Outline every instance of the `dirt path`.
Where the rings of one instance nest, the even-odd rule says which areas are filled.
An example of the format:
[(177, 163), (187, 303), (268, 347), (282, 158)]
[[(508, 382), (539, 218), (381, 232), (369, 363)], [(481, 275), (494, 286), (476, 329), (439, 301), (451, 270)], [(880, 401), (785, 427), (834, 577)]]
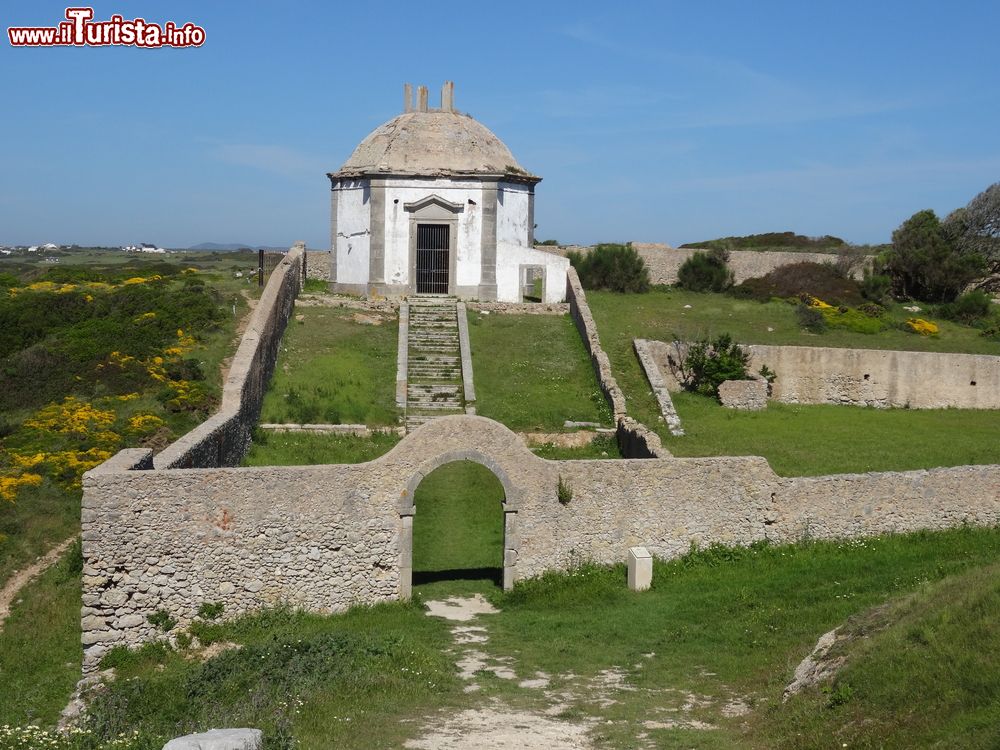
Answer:
[[(751, 710), (744, 698), (733, 694), (710, 696), (672, 687), (638, 687), (630, 681), (629, 673), (642, 670), (655, 653), (647, 653), (629, 669), (613, 666), (589, 677), (570, 673), (550, 675), (539, 671), (530, 676), (518, 676), (514, 658), (489, 653), (489, 633), (479, 618), (499, 612), (480, 593), (470, 597), (455, 597), (426, 603), (427, 615), (452, 621), (453, 654), (466, 693), (484, 693), (480, 706), (426, 718), (418, 736), (407, 741), (404, 746), (413, 750), (490, 750), (495, 749), (552, 750), (591, 750), (595, 745), (594, 735), (615, 724), (630, 737), (626, 746), (645, 749), (660, 746), (653, 733), (674, 730), (716, 730), (715, 718), (732, 718), (746, 715)], [(488, 681), (494, 678), (512, 683), (523, 692), (502, 698), (489, 695)], [(620, 708), (637, 700), (649, 706), (638, 720), (622, 717)]]
[(75, 535), (62, 542), (28, 567), (15, 572), (7, 581), (0, 592), (0, 632), (2, 632), (4, 623), (10, 613), (11, 606), (17, 596), (22, 589), (55, 563), (67, 550), (77, 537)]

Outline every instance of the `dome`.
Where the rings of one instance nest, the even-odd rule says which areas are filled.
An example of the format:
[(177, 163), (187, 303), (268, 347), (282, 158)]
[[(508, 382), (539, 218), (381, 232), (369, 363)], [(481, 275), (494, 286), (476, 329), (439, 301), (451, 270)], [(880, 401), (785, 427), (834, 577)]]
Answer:
[(535, 183), (541, 179), (528, 172), (519, 165), (506, 145), (491, 131), (469, 115), (453, 111), (431, 110), (404, 112), (373, 131), (360, 143), (351, 156), (338, 171), (329, 175), (333, 179), (378, 175), (433, 177), (444, 176), (496, 176), (515, 181)]

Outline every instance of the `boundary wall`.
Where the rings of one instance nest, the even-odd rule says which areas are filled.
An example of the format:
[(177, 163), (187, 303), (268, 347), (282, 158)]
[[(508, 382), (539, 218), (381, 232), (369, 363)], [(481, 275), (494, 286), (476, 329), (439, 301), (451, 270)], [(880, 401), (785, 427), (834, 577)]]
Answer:
[(270, 276), (235, 354), (223, 387), (222, 403), (218, 411), (203, 423), (167, 447), (153, 459), (157, 469), (226, 466), (238, 465), (249, 448), (252, 431), (258, 420), (264, 395), (275, 365), (281, 338), (294, 307), (294, 301), (302, 286), (302, 255), (305, 251), (304, 243), (297, 243), (285, 256)]
[[(835, 263), (837, 254), (808, 252), (733, 250), (730, 254), (729, 267), (733, 272), (737, 284), (747, 279), (760, 277), (781, 266), (800, 262)], [(650, 243), (632, 242), (632, 246), (643, 259), (650, 273), (650, 282), (655, 285), (668, 285), (677, 283), (679, 267), (695, 253), (708, 251), (689, 248), (675, 248), (663, 243)], [(569, 251), (588, 252), (592, 247), (573, 246), (563, 247), (546, 246), (538, 248), (565, 256)], [(864, 261), (854, 273), (855, 277), (860, 279), (865, 266), (870, 264), (874, 256), (864, 256)]]
[[(748, 370), (755, 373), (765, 364), (777, 374), (770, 398), (779, 402), (797, 404), (832, 404), (886, 408), (941, 409), (946, 408), (979, 409), (1000, 409), (1000, 356), (951, 353), (853, 349), (824, 347), (744, 345), (752, 354)], [(659, 341), (647, 341), (645, 348), (667, 386), (676, 391), (679, 386), (666, 363), (671, 344)]]
[[(643, 546), (659, 558), (683, 555), (694, 544), (747, 545), (764, 539), (783, 544), (805, 538), (836, 538), (1000, 522), (1000, 466), (969, 466), (920, 471), (800, 478), (778, 478), (763, 457), (550, 461), (535, 456), (517, 435), (493, 420), (457, 414), (432, 421), (416, 429), (380, 459), (357, 465), (150, 470), (149, 451), (126, 450), (85, 475), (82, 518), (84, 558), (82, 628), (85, 672), (93, 672), (108, 649), (118, 645), (133, 647), (164, 637), (147, 618), (162, 609), (185, 628), (204, 602), (222, 603), (226, 618), (281, 604), (323, 613), (407, 597), (410, 591), (415, 490), (427, 473), (454, 460), (472, 460), (487, 466), (501, 481), (505, 497), (495, 510), (504, 514), (503, 585), (551, 570), (570, 568), (582, 561), (621, 563), (630, 547)], [(572, 491), (568, 503), (558, 501), (560, 481)]]
[(570, 314), (582, 338), (600, 387), (611, 408), (616, 429), (618, 443), (624, 458), (653, 458), (671, 456), (670, 452), (663, 446), (660, 437), (646, 426), (628, 416), (625, 397), (613, 374), (609, 357), (601, 346), (596, 325), (587, 302), (585, 292), (575, 269), (571, 265), (567, 271), (567, 287), (566, 296)]

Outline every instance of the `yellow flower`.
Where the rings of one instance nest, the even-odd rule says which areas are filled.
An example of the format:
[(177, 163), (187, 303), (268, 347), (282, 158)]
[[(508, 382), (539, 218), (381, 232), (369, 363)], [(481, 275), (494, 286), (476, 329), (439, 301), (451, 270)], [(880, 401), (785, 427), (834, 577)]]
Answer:
[(128, 393), (130, 394), (118, 395), (117, 400), (124, 402), (134, 400), (139, 398), (139, 393)]
[(139, 316), (133, 319), (133, 323), (139, 323), (147, 320), (151, 320), (156, 318), (156, 312), (151, 311), (142, 314)]
[(810, 297), (809, 306), (815, 308), (823, 310), (824, 309), (832, 309), (833, 306), (815, 297)]
[(27, 486), (39, 486), (43, 478), (39, 474), (26, 473), (16, 477), (8, 476), (0, 476), (0, 499), (10, 502), (15, 502), (20, 487)]
[(127, 279), (122, 282), (123, 285), (133, 285), (146, 283), (147, 279), (143, 277), (134, 277)]
[(150, 432), (162, 426), (165, 422), (159, 417), (152, 414), (138, 414), (131, 417), (128, 424), (131, 431), (136, 432)]
[(932, 322), (917, 318), (911, 318), (906, 321), (908, 326), (915, 332), (921, 335), (936, 335), (939, 331), (939, 327)]

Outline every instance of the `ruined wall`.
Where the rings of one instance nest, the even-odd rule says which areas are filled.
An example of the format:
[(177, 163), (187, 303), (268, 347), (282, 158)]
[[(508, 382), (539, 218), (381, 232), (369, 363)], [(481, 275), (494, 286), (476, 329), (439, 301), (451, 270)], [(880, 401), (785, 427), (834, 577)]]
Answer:
[(307, 277), (311, 279), (319, 279), (325, 281), (329, 281), (330, 277), (330, 269), (331, 253), (328, 251), (310, 250), (307, 251)]
[[(1000, 357), (986, 355), (792, 346), (744, 345), (752, 354), (749, 370), (756, 373), (764, 363), (778, 375), (772, 386), (772, 399), (785, 403), (818, 404), (822, 403), (883, 408), (900, 407), (927, 409), (956, 408), (983, 409), (1000, 409)], [(667, 342), (648, 341), (648, 349), (666, 384), (675, 391), (679, 386), (666, 364), (670, 346)]]
[(984, 355), (810, 347), (747, 345), (753, 356), (749, 367), (756, 373), (764, 363), (779, 375), (773, 385), (773, 399), (787, 403), (828, 403), (880, 407), (1000, 409), (1000, 357)]
[[(378, 460), (355, 465), (150, 471), (146, 450), (125, 451), (85, 475), (82, 518), (84, 563), (82, 620), (85, 670), (93, 670), (109, 647), (140, 644), (163, 636), (147, 620), (161, 608), (185, 626), (204, 602), (223, 603), (226, 618), (281, 602), (319, 612), (341, 611), (353, 604), (392, 600), (408, 592), (412, 538), (413, 494), (421, 479), (442, 463), (467, 459), (482, 462), (500, 478), (505, 494), (504, 562), (505, 580), (513, 581), (588, 560), (604, 563), (623, 562), (630, 546), (645, 546), (656, 556), (668, 558), (685, 553), (692, 543), (742, 545), (765, 539), (781, 542), (950, 527), (967, 523), (990, 525), (1000, 523), (1000, 466), (962, 467), (924, 471), (784, 479), (776, 476), (762, 457), (580, 461), (546, 461), (532, 454), (514, 432), (486, 418), (460, 415), (441, 418), (418, 428)], [(573, 491), (567, 504), (558, 502), (559, 479)]]
[[(837, 255), (829, 253), (821, 253), (778, 251), (760, 251), (739, 250), (730, 252), (729, 267), (733, 270), (736, 283), (740, 283), (747, 279), (760, 277), (781, 266), (799, 262), (832, 263), (836, 261)], [(698, 250), (674, 248), (662, 243), (648, 243), (632, 242), (633, 246), (645, 262), (650, 272), (651, 284), (675, 284), (680, 266)], [(574, 246), (565, 248), (549, 247), (543, 248), (549, 251), (564, 254), (571, 250), (587, 253), (591, 248)], [(863, 271), (859, 268), (855, 273), (856, 278), (860, 278)], [(866, 256), (866, 263), (870, 263), (873, 256)]]
[(166, 448), (155, 457), (156, 469), (237, 465), (249, 447), (252, 430), (259, 417), (262, 401), (276, 361), (278, 345), (294, 306), (294, 301), (301, 288), (301, 258), (306, 249), (300, 244), (289, 251), (270, 276), (231, 364), (224, 386), (221, 406), (213, 416)]

